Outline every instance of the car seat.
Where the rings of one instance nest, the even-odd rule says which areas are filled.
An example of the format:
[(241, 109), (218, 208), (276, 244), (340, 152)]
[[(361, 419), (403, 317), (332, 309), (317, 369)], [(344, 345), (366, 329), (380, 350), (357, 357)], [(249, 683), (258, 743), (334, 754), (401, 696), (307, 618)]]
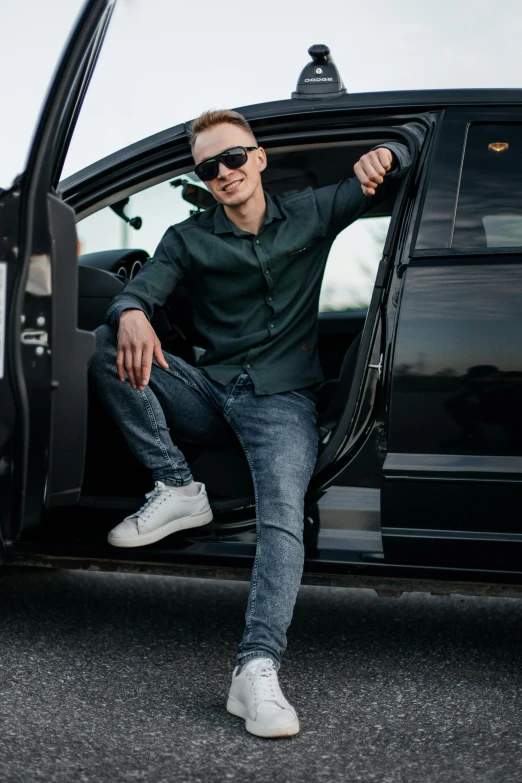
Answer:
[(318, 420), (320, 429), (321, 440), (334, 428), (340, 419), (349, 396), (356, 366), (362, 334), (362, 330), (355, 338), (347, 350), (342, 363), (338, 379), (325, 381), (319, 387), (317, 393)]

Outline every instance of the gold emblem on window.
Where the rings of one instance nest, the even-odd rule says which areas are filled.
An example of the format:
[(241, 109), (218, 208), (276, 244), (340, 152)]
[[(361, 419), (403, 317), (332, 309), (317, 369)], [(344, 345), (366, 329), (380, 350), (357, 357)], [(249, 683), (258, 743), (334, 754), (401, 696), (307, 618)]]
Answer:
[(510, 145), (506, 142), (493, 142), (488, 145), (488, 150), (493, 151), (499, 153), (508, 150), (509, 146)]

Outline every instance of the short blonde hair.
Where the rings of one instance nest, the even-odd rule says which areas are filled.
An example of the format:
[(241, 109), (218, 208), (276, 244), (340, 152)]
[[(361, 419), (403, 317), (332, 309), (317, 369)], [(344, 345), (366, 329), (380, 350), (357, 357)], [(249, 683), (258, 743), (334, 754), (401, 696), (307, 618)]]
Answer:
[(224, 109), (226, 110), (211, 110), (204, 112), (192, 122), (189, 135), (190, 147), (193, 152), (196, 139), (199, 134), (217, 125), (227, 123), (240, 127), (252, 135), (255, 141), (255, 137), (248, 121), (239, 113), (233, 110)]

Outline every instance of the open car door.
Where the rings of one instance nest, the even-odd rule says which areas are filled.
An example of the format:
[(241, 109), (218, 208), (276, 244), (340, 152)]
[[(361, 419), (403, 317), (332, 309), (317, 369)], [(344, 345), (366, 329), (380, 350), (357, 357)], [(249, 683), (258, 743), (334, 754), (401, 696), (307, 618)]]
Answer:
[(84, 465), (87, 407), (87, 363), (94, 350), (94, 335), (77, 330), (77, 246), (74, 212), (54, 195), (73, 130), (112, 14), (115, 0), (88, 0), (73, 32), (55, 76), (36, 131), (25, 172), (16, 179), (11, 189), (0, 193), (0, 519), (3, 540), (17, 540), (23, 528), (39, 524), (44, 507), (74, 502), (79, 495)]

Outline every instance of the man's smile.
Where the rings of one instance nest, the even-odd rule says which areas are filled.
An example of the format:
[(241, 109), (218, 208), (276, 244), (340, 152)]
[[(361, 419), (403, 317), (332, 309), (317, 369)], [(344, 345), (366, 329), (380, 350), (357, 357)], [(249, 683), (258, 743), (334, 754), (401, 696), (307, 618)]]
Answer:
[(241, 184), (242, 180), (240, 179), (227, 184), (227, 185), (221, 189), (225, 192), (229, 192), (234, 189), (239, 185)]

